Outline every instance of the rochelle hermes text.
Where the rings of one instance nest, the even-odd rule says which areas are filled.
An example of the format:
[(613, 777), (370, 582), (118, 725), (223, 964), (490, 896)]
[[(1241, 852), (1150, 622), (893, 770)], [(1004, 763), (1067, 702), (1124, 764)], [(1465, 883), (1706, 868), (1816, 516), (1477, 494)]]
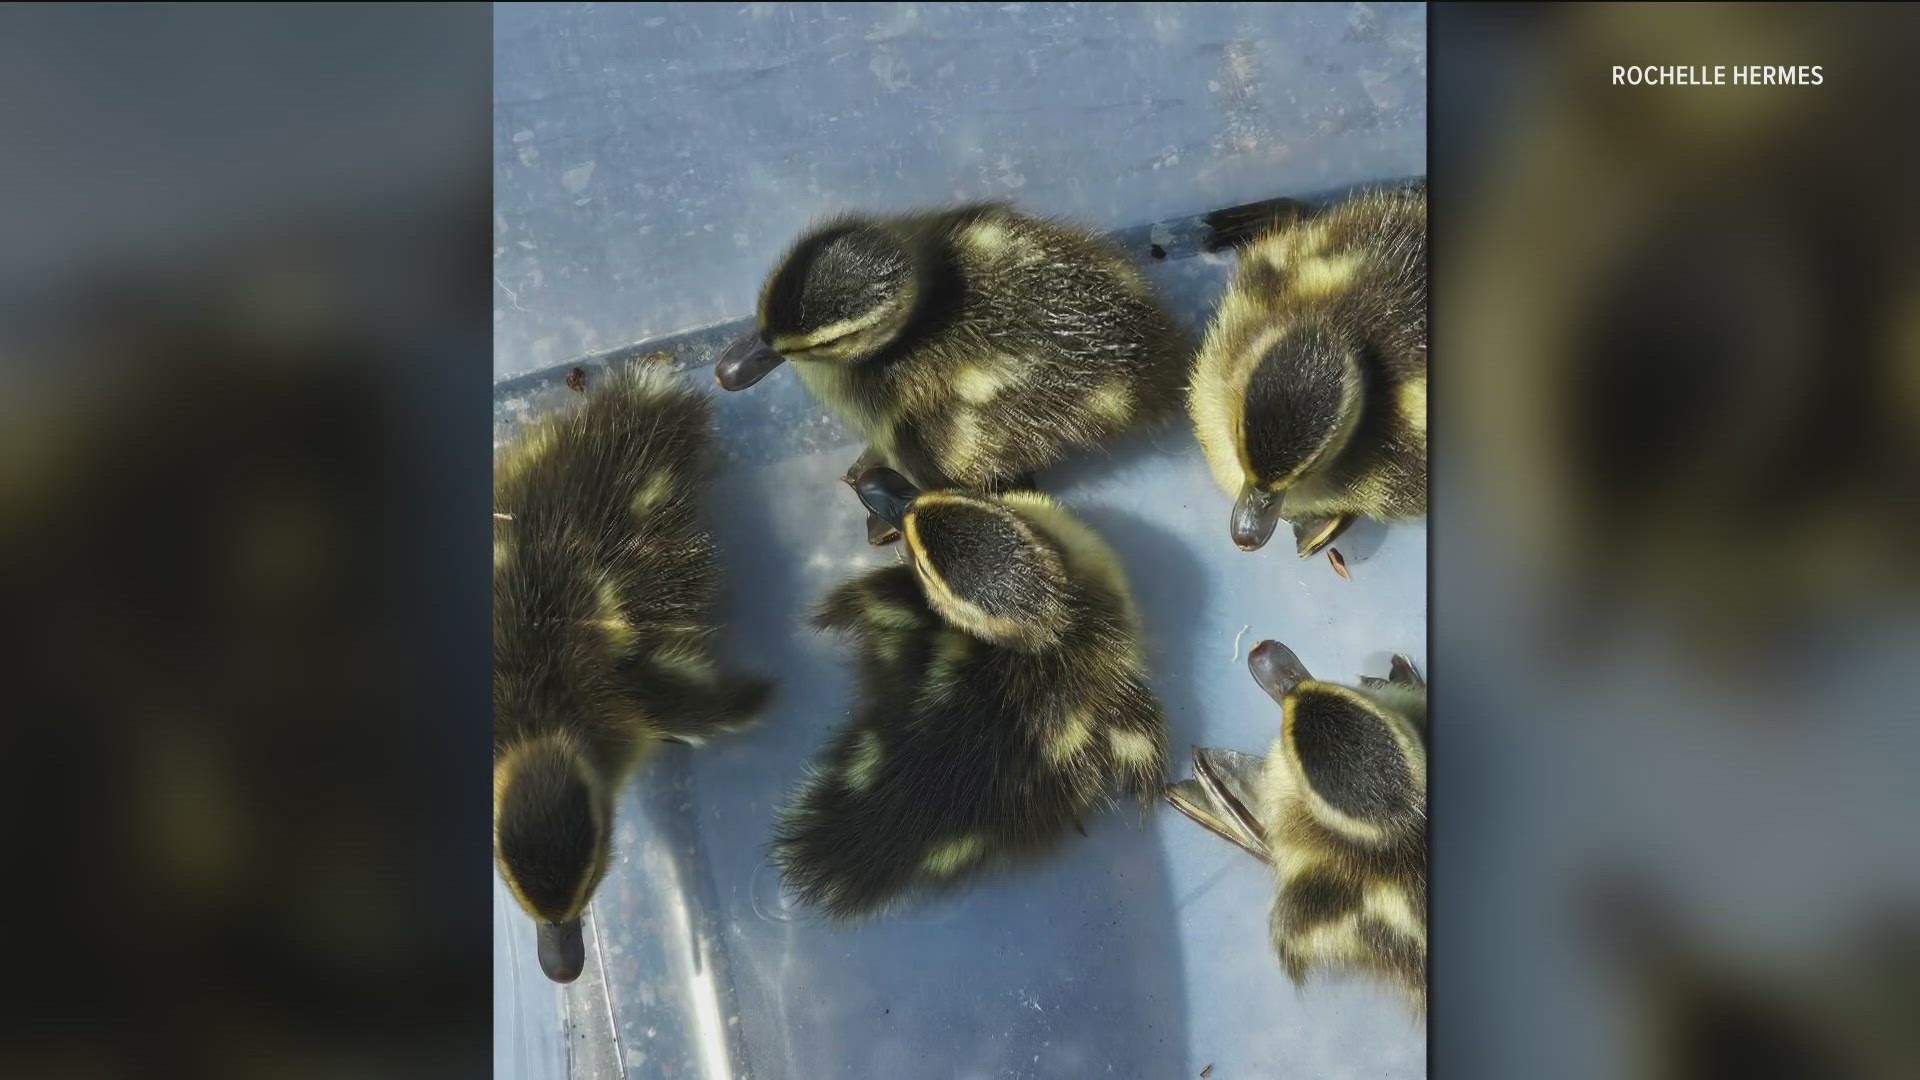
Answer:
[(1612, 65), (1612, 85), (1619, 86), (1819, 86), (1825, 81), (1821, 65)]

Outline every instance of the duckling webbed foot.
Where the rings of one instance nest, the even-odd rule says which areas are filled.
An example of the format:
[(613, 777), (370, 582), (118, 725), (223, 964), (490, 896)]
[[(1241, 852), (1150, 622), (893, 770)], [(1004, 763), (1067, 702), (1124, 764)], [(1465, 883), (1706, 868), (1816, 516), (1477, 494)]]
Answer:
[(1336, 516), (1305, 518), (1292, 521), (1298, 556), (1304, 558), (1309, 557), (1324, 549), (1342, 534), (1355, 521), (1354, 514)]
[[(885, 466), (888, 462), (870, 445), (859, 455), (842, 476), (842, 481), (851, 487), (856, 485), (861, 475), (873, 468)], [(899, 528), (878, 516), (870, 513), (867, 522), (867, 542), (873, 546), (887, 546), (900, 540)]]
[(862, 452), (848, 468), (841, 478), (842, 481), (852, 487), (862, 474), (873, 467), (885, 465), (886, 461), (870, 446), (865, 448)]
[(867, 521), (867, 536), (869, 544), (873, 546), (885, 546), (897, 542), (901, 535), (897, 527), (876, 516), (870, 514)]
[(1423, 689), (1426, 685), (1424, 680), (1409, 658), (1402, 654), (1396, 654), (1392, 657), (1389, 676), (1385, 677), (1362, 676), (1359, 681), (1362, 686), (1371, 689), (1394, 685)]
[(1260, 804), (1257, 794), (1259, 780), (1265, 768), (1265, 758), (1230, 750), (1195, 748), (1193, 752), (1194, 777), (1166, 786), (1164, 796), (1171, 805), (1199, 824), (1263, 861), (1272, 861), (1262, 826), (1252, 809)]
[[(868, 532), (869, 544), (881, 546), (898, 541), (906, 505), (923, 489), (942, 489), (954, 486), (952, 480), (933, 471), (928, 483), (916, 487), (913, 482), (896, 470), (883, 466), (866, 468), (847, 480), (869, 509)], [(867, 454), (854, 465), (859, 466), (866, 460)], [(932, 470), (921, 469), (923, 475)]]

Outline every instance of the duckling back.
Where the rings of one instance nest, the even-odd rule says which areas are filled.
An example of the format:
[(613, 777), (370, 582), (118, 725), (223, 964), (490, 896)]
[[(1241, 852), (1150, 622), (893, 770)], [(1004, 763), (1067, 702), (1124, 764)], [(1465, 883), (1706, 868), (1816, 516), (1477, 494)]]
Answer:
[[(845, 584), (827, 596), (817, 624), (846, 633), (855, 647), (859, 697), (851, 723), (837, 734), (780, 820), (774, 851), (790, 885), (804, 900), (840, 917), (873, 913), (912, 890), (946, 888), (990, 868), (1045, 850), (1119, 789), (1149, 803), (1158, 793), (1166, 762), (1166, 737), (1159, 704), (1147, 686), (1138, 645), (1136, 615), (1112, 556), (1091, 532), (1042, 495), (1021, 493), (1003, 496), (1052, 543), (1062, 576), (1044, 588), (1006, 588), (996, 598), (1034, 597), (1039, 605), (1059, 604), (1059, 615), (998, 607), (991, 617), (1007, 621), (1003, 632), (956, 626), (951, 605), (969, 586), (949, 563), (946, 586), (932, 585), (910, 566), (881, 569)], [(979, 555), (995, 560), (1007, 554), (1006, 539), (988, 529), (977, 535)], [(906, 538), (911, 549), (929, 532), (910, 519)]]
[(1359, 514), (1379, 518), (1419, 516), (1426, 507), (1426, 207), (1424, 191), (1394, 190), (1359, 195), (1314, 216), (1282, 224), (1249, 244), (1196, 359), (1187, 404), (1216, 481), (1230, 493), (1253, 487), (1286, 493), (1284, 513), (1290, 518)]
[(607, 746), (606, 765), (615, 766), (637, 735), (697, 741), (744, 718), (765, 686), (724, 678), (712, 656), (718, 578), (712, 536), (700, 518), (699, 500), (711, 444), (709, 405), (667, 368), (653, 365), (610, 374), (579, 406), (540, 418), (501, 456), (495, 482), (495, 598), (496, 742), (507, 744), (562, 728)]
[(1306, 679), (1284, 696), (1282, 732), (1266, 762), (1259, 812), (1279, 887), (1269, 920), (1275, 950), (1296, 982), (1320, 966), (1369, 971), (1400, 986), (1424, 1010), (1426, 979), (1426, 898), (1425, 695), (1423, 686), (1375, 682), (1360, 690)]
[[(721, 674), (711, 651), (717, 578), (712, 539), (698, 517), (698, 498), (710, 436), (706, 403), (662, 367), (609, 375), (581, 404), (533, 420), (501, 454), (496, 467), (494, 527), (495, 856), (510, 889), (543, 930), (542, 963), (562, 982), (579, 973), (578, 919), (607, 865), (615, 790), (663, 737), (694, 742), (747, 720), (766, 695), (765, 683)], [(571, 929), (572, 960), (550, 961), (547, 934), (558, 927)]]
[(880, 459), (927, 485), (988, 490), (1053, 463), (1075, 448), (1092, 447), (1136, 424), (1163, 418), (1176, 408), (1185, 376), (1187, 345), (1141, 273), (1122, 252), (1092, 232), (1018, 213), (1004, 204), (982, 204), (876, 222), (911, 258), (915, 299), (911, 315), (882, 349), (852, 362), (806, 361), (797, 366), (813, 394), (864, 433)]

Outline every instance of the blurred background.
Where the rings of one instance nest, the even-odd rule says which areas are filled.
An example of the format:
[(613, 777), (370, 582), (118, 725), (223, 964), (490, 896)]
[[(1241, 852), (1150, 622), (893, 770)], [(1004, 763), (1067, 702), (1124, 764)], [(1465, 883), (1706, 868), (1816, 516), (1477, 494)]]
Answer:
[[(1442, 5), (1433, 11), (1434, 469), (1432, 642), (1435, 973), (1431, 1053), (1436, 1076), (1920, 1076), (1920, 822), (1913, 778), (1920, 747), (1911, 671), (1920, 643), (1920, 212), (1912, 201), (1915, 10), (1731, 5), (1519, 8)], [(1612, 65), (1821, 65), (1823, 86), (1612, 87)]]
[(7, 6), (0, 9), (0, 203), (0, 609), (7, 613), (4, 698), (13, 969), (0, 1076), (481, 1076), (487, 1068), (487, 610), (483, 524), (489, 503), (488, 130), (490, 10), (485, 6)]

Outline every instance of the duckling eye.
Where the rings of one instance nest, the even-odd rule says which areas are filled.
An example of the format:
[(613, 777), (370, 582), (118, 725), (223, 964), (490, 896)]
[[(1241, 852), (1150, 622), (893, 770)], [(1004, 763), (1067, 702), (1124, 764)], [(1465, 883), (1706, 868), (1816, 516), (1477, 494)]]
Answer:
[(802, 345), (794, 345), (776, 350), (781, 356), (791, 359), (802, 357), (806, 355), (829, 347), (842, 340), (847, 335), (842, 335), (831, 339), (809, 342)]
[(790, 360), (803, 358), (813, 355), (827, 355), (839, 350), (857, 347), (862, 338), (869, 332), (869, 327), (850, 325), (846, 329), (835, 332), (837, 328), (828, 326), (827, 331), (832, 336), (817, 336), (797, 342), (790, 341), (784, 347), (770, 346), (783, 357)]

